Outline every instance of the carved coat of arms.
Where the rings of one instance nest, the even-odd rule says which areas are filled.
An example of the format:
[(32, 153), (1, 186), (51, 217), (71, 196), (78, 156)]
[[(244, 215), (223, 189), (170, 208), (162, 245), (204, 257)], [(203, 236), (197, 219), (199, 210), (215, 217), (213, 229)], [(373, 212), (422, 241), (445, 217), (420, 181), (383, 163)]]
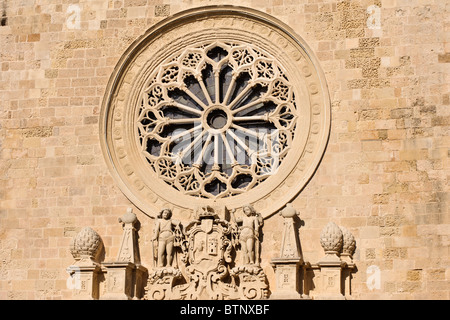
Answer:
[(224, 217), (220, 217), (214, 209), (208, 206), (199, 209), (194, 220), (188, 223), (183, 229), (183, 240), (177, 242), (181, 260), (180, 268), (168, 265), (156, 268), (149, 276), (146, 299), (184, 299), (191, 300), (200, 299), (204, 300), (241, 299), (264, 299), (268, 293), (268, 288), (265, 275), (261, 267), (255, 264), (251, 265), (236, 266), (234, 259), (239, 235), (239, 229), (236, 223), (231, 223)]

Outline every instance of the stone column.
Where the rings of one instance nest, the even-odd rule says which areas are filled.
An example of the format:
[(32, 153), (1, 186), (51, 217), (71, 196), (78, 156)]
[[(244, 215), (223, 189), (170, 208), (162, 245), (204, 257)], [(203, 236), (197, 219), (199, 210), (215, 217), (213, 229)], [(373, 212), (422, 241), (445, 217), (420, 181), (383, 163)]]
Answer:
[(271, 260), (271, 264), (275, 271), (276, 287), (270, 298), (273, 299), (299, 299), (303, 298), (299, 290), (301, 283), (300, 271), (302, 270), (303, 261), (300, 250), (298, 235), (296, 231), (294, 219), (297, 213), (290, 203), (280, 213), (284, 220), (284, 226), (282, 236), (282, 242), (280, 250), (280, 256)]

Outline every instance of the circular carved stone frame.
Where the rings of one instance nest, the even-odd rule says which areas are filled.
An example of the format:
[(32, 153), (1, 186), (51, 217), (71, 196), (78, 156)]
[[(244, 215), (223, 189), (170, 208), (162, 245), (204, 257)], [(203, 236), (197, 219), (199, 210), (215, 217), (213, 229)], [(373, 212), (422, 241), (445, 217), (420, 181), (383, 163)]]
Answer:
[[(243, 205), (250, 204), (265, 218), (270, 217), (298, 195), (314, 174), (324, 154), (330, 131), (330, 102), (326, 80), (317, 60), (308, 46), (289, 26), (266, 14), (252, 9), (230, 6), (212, 6), (188, 10), (170, 17), (152, 27), (129, 47), (119, 61), (108, 83), (101, 110), (100, 135), (102, 150), (110, 172), (124, 194), (132, 203), (146, 214), (154, 218), (162, 207), (170, 207), (176, 217), (189, 218), (193, 209), (203, 205), (225, 206), (229, 209), (241, 210)], [(295, 100), (295, 109), (291, 118), (296, 120), (289, 151), (274, 174), (245, 192), (223, 197), (202, 197), (184, 193), (167, 184), (151, 168), (142, 153), (137, 135), (136, 121), (142, 93), (157, 70), (172, 57), (177, 57), (187, 47), (204, 47), (214, 43), (234, 43), (256, 49), (274, 60), (289, 81)], [(213, 115), (202, 113), (205, 122), (218, 132), (232, 117), (224, 105), (220, 105)], [(216, 125), (208, 119), (217, 117)]]

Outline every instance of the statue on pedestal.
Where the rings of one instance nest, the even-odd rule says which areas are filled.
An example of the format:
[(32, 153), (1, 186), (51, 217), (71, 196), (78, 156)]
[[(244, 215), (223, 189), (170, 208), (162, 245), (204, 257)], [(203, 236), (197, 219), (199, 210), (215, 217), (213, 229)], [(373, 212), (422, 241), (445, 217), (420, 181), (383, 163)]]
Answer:
[(152, 238), (153, 244), (153, 254), (157, 267), (164, 267), (166, 266), (171, 267), (174, 259), (174, 249), (175, 245), (179, 243), (179, 235), (182, 235), (181, 225), (179, 221), (171, 219), (172, 215), (172, 211), (167, 208), (163, 208), (160, 212), (155, 223), (154, 233)]
[(242, 256), (244, 264), (259, 265), (260, 255), (260, 242), (259, 238), (260, 234), (260, 229), (263, 225), (263, 219), (261, 215), (250, 205), (245, 205), (243, 208), (244, 216), (240, 219), (235, 217), (233, 211), (232, 213), (233, 219), (236, 225), (238, 225), (238, 237), (240, 244), (243, 256)]

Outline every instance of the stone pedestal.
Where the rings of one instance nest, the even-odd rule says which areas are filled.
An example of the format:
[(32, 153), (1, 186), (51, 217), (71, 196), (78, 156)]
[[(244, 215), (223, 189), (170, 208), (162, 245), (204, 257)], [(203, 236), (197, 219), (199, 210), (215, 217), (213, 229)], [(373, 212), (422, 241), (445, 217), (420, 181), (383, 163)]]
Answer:
[(129, 262), (113, 262), (111, 263), (104, 263), (103, 266), (105, 268), (106, 278), (106, 294), (100, 299), (105, 300), (130, 300), (134, 297), (135, 293), (135, 271), (136, 267), (133, 263)]
[(68, 287), (73, 290), (74, 299), (79, 300), (86, 300), (99, 299), (99, 295), (101, 267), (97, 260), (97, 257), (104, 244), (96, 231), (89, 227), (84, 227), (72, 240), (70, 248), (70, 251), (76, 262), (66, 269), (70, 276), (67, 282)]
[(275, 300), (288, 299), (301, 299), (302, 295), (299, 293), (300, 281), (299, 277), (302, 263), (302, 261), (300, 258), (294, 259), (285, 259), (279, 258), (277, 259), (272, 259), (271, 264), (275, 271), (276, 287), (274, 292), (270, 298)]
[(136, 279), (135, 284), (135, 295), (134, 299), (140, 300), (144, 298), (145, 294), (145, 288), (147, 281), (148, 269), (145, 267), (141, 265), (137, 265), (136, 267), (135, 274)]
[(356, 241), (354, 237), (348, 229), (341, 227), (343, 234), (343, 248), (342, 252), (340, 256), (341, 260), (346, 263), (346, 268), (342, 269), (343, 284), (344, 288), (343, 289), (343, 294), (345, 295), (346, 299), (350, 299), (352, 294), (351, 289), (351, 285), (352, 273), (356, 271), (356, 266), (353, 261), (353, 255), (355, 251), (356, 247)]
[(73, 265), (68, 267), (67, 270), (71, 278), (68, 281), (69, 286), (73, 291), (73, 296), (75, 300), (99, 300), (99, 275), (102, 269), (97, 265), (93, 264), (89, 266), (83, 266)]
[(341, 252), (343, 245), (343, 232), (334, 222), (330, 222), (322, 229), (320, 240), (325, 252), (325, 256), (317, 264), (320, 270), (320, 294), (315, 297), (315, 299), (338, 300), (346, 299), (343, 293), (342, 278), (342, 270), (347, 264), (340, 259), (339, 254)]
[(136, 216), (129, 207), (127, 211), (123, 216), (119, 218), (119, 223), (121, 223), (124, 230), (120, 247), (116, 261), (102, 264), (106, 278), (106, 288), (104, 296), (102, 296), (102, 300), (120, 300), (141, 299), (144, 295), (144, 278), (148, 270), (140, 264), (140, 259), (139, 248), (137, 238), (137, 232), (135, 225), (138, 221)]
[(317, 300), (345, 300), (345, 297), (343, 293), (342, 280), (342, 274), (343, 268), (346, 264), (340, 261), (331, 261), (319, 262), (318, 265), (320, 269), (320, 282), (321, 293), (314, 298)]
[(353, 262), (351, 254), (346, 253), (342, 253), (344, 254), (341, 254), (341, 259), (345, 264), (345, 268), (342, 269), (342, 279), (343, 279), (342, 283), (343, 287), (342, 289), (344, 296), (348, 299), (350, 298), (352, 293), (351, 290), (351, 285), (352, 273), (355, 271), (356, 267), (354, 263)]

